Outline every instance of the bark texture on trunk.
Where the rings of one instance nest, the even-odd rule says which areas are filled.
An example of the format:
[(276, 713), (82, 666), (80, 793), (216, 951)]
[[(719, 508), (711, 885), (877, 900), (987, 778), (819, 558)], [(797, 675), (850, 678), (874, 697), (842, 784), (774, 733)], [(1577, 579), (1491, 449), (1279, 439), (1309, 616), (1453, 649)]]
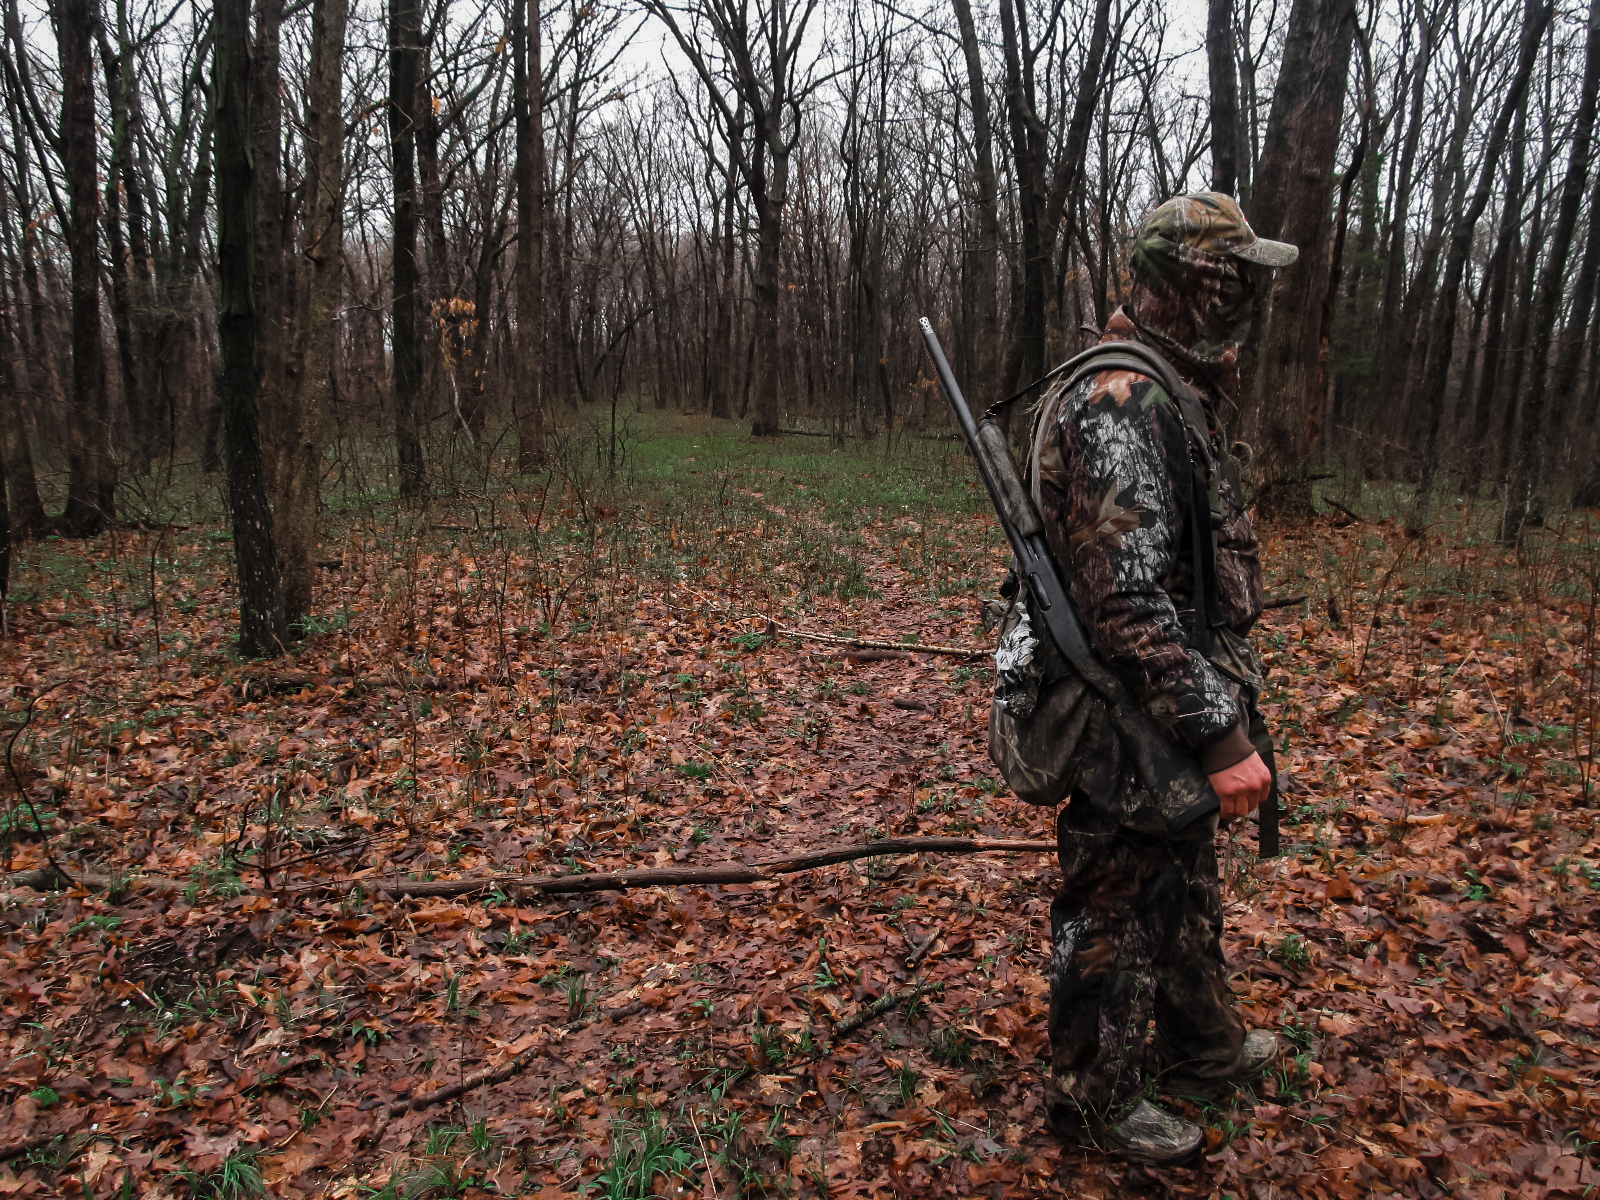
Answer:
[(123, 58), (113, 50), (102, 21), (95, 30), (102, 64), (111, 119), (108, 168), (104, 196), (104, 224), (110, 256), (109, 276), (113, 325), (116, 334), (126, 428), (131, 437), (124, 461), (137, 474), (147, 465), (148, 430), (150, 419), (148, 400), (148, 362), (144, 334), (144, 318), (147, 308), (128, 241), (140, 225), (131, 212), (127, 216), (127, 230), (124, 226), (123, 197), (137, 197), (138, 189), (129, 165), (132, 152), (129, 109), (131, 90), (125, 77)]
[(296, 321), (282, 428), (284, 437), (274, 499), (278, 555), (282, 565), (285, 612), (291, 622), (311, 611), (323, 444), (335, 397), (335, 355), (342, 272), (342, 154), (343, 150), (342, 69), (349, 0), (316, 0), (312, 14), (312, 36), (306, 109), (305, 188), (302, 265), (296, 276)]
[(62, 162), (69, 196), (68, 245), (71, 262), (72, 385), (71, 404), (73, 432), (69, 446), (69, 493), (61, 522), (64, 532), (77, 536), (94, 536), (115, 519), (116, 462), (112, 451), (110, 418), (103, 353), (99, 281), (98, 193), (95, 103), (91, 49), (92, 33), (99, 19), (97, 6), (89, 0), (61, 0), (55, 11), (63, 90), (61, 140)]
[(1233, 27), (1233, 0), (1208, 0), (1206, 43), (1209, 74), (1209, 113), (1211, 133), (1212, 190), (1233, 196), (1238, 185), (1238, 156), (1239, 110)]
[[(1486, 478), (1498, 478), (1497, 472), (1511, 450), (1498, 438), (1490, 439), (1491, 416), (1500, 409), (1501, 381), (1505, 374), (1503, 359), (1515, 263), (1521, 259), (1518, 250), (1526, 186), (1525, 174), (1527, 98), (1516, 112), (1511, 136), (1509, 165), (1498, 232), (1486, 272), (1481, 373), (1476, 385), (1466, 469), (1469, 484), (1477, 484)], [(1473, 384), (1470, 375), (1463, 380), (1463, 389)], [(1515, 405), (1509, 396), (1504, 403)]]
[(218, 333), (222, 356), (220, 399), (238, 581), (241, 656), (272, 657), (282, 653), (286, 634), (281, 588), (260, 443), (258, 397), (260, 381), (254, 275), (255, 234), (253, 218), (256, 196), (252, 170), (248, 37), (249, 0), (218, 0), (215, 10), (214, 92), (216, 108), (215, 142), (218, 234)]
[(275, 497), (293, 437), (288, 406), (287, 352), (290, 346), (291, 313), (284, 279), (288, 232), (284, 218), (284, 194), (282, 154), (281, 33), (284, 0), (254, 0), (255, 33), (251, 54), (250, 94), (255, 205), (255, 268), (254, 281), (258, 339), (257, 354), (262, 373), (259, 396), (263, 457), (271, 490)]
[(422, 384), (418, 320), (420, 274), (417, 259), (416, 112), (418, 68), (421, 46), (420, 0), (389, 0), (390, 40), (390, 91), (388, 111), (393, 189), (392, 338), (393, 353), (392, 396), (394, 406), (400, 497), (407, 504), (420, 503), (427, 488), (419, 428), (419, 408)]
[(543, 273), (545, 162), (542, 122), (542, 78), (538, 0), (513, 0), (513, 102), (516, 149), (514, 170), (517, 195), (517, 254), (514, 270), (517, 316), (515, 343), (515, 367), (512, 383), (519, 446), (517, 463), (523, 472), (536, 469), (544, 463), (547, 419), (543, 391), (543, 346), (544, 312)]
[(1264, 305), (1264, 324), (1242, 382), (1247, 438), (1253, 445), (1263, 506), (1295, 518), (1310, 514), (1309, 485), (1300, 481), (1322, 398), (1316, 393), (1323, 300), (1327, 290), (1335, 163), (1355, 24), (1356, 0), (1296, 0), (1291, 12), (1279, 82), (1274, 94), (1249, 220), (1260, 236), (1292, 243), (1301, 249), (1297, 263), (1275, 272)]
[(1001, 398), (1003, 383), (997, 372), (1001, 353), (998, 305), (998, 267), (1001, 242), (998, 201), (998, 186), (993, 147), (993, 129), (982, 65), (981, 50), (969, 0), (952, 0), (961, 40), (968, 85), (968, 99), (972, 113), (975, 170), (971, 219), (976, 227), (976, 238), (967, 246), (962, 264), (963, 306), (967, 335), (956, 342), (970, 346), (965, 366), (966, 390), (980, 412)]
[[(1422, 133), (1427, 123), (1424, 110), (1429, 70), (1436, 46), (1439, 15), (1425, 15), (1420, 24), (1421, 45), (1412, 67), (1410, 103), (1395, 184), (1386, 245), (1380, 328), (1386, 331), (1375, 372), (1377, 396), (1394, 397), (1404, 386), (1405, 374), (1410, 364), (1410, 355), (1397, 335), (1402, 318), (1410, 247), (1407, 243), (1411, 202)], [(1440, 4), (1434, 13), (1441, 13), (1444, 6)]]

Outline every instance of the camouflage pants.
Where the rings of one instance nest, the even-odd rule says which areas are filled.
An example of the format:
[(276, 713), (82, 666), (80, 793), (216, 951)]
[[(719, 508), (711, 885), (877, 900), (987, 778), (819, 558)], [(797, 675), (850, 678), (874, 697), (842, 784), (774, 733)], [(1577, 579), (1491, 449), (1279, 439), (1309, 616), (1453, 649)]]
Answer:
[(1242, 1058), (1244, 1026), (1231, 1009), (1221, 946), (1222, 912), (1214, 838), (1216, 818), (1201, 822), (1191, 838), (1169, 839), (1134, 832), (1078, 802), (1063, 809), (1058, 819), (1058, 846), (1064, 886), (1051, 908), (1053, 950), (1050, 964), (1052, 1079), (1045, 1092), (1053, 1124), (1089, 1128), (1109, 1118), (1142, 1090), (1149, 1052), (1152, 1068), (1203, 1080), (1229, 1078)]

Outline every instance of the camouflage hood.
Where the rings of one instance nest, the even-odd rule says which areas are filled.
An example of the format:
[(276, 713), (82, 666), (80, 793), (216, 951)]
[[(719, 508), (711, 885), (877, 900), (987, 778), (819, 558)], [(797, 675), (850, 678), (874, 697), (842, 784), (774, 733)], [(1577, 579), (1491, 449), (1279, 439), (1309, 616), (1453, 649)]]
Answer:
[(1283, 266), (1295, 261), (1298, 251), (1289, 245), (1256, 237), (1236, 203), (1229, 197), (1208, 192), (1175, 197), (1156, 208), (1143, 221), (1134, 245), (1131, 315), (1140, 332), (1179, 366), (1205, 379), (1232, 399), (1238, 392), (1238, 345), (1249, 333), (1255, 317), (1259, 268)]

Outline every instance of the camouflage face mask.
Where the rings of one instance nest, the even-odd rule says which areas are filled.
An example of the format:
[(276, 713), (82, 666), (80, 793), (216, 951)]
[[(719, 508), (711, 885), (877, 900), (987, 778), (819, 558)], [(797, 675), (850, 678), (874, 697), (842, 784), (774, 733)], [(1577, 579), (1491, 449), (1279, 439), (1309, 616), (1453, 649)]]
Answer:
[(1134, 245), (1132, 315), (1140, 329), (1176, 360), (1210, 377), (1224, 392), (1235, 393), (1237, 378), (1237, 345), (1249, 334), (1256, 312), (1257, 282), (1263, 268), (1293, 263), (1299, 251), (1287, 244), (1256, 238), (1234, 200), (1216, 193), (1200, 193), (1172, 198), (1145, 217)]

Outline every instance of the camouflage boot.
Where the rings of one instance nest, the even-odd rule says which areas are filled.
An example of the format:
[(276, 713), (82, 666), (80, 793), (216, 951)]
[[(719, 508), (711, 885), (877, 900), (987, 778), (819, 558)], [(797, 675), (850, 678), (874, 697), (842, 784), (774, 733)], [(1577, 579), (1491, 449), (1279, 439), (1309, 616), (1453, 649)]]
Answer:
[(1126, 1118), (1103, 1132), (1100, 1148), (1109, 1155), (1132, 1162), (1159, 1167), (1179, 1165), (1192, 1159), (1199, 1151), (1204, 1139), (1204, 1132), (1201, 1127), (1147, 1101), (1141, 1099)]
[(1112, 1125), (1101, 1124), (1077, 1107), (1053, 1079), (1047, 1079), (1045, 1086), (1045, 1111), (1051, 1130), (1063, 1139), (1123, 1160), (1153, 1166), (1173, 1166), (1186, 1162), (1198, 1152), (1205, 1136), (1202, 1128), (1141, 1098), (1124, 1119)]
[(1277, 1057), (1279, 1052), (1279, 1038), (1269, 1031), (1257, 1030), (1247, 1033), (1236, 1067), (1224, 1076), (1208, 1078), (1188, 1074), (1180, 1069), (1169, 1072), (1161, 1079), (1162, 1088), (1167, 1094), (1205, 1099), (1213, 1099), (1237, 1086), (1251, 1082), (1261, 1075)]

